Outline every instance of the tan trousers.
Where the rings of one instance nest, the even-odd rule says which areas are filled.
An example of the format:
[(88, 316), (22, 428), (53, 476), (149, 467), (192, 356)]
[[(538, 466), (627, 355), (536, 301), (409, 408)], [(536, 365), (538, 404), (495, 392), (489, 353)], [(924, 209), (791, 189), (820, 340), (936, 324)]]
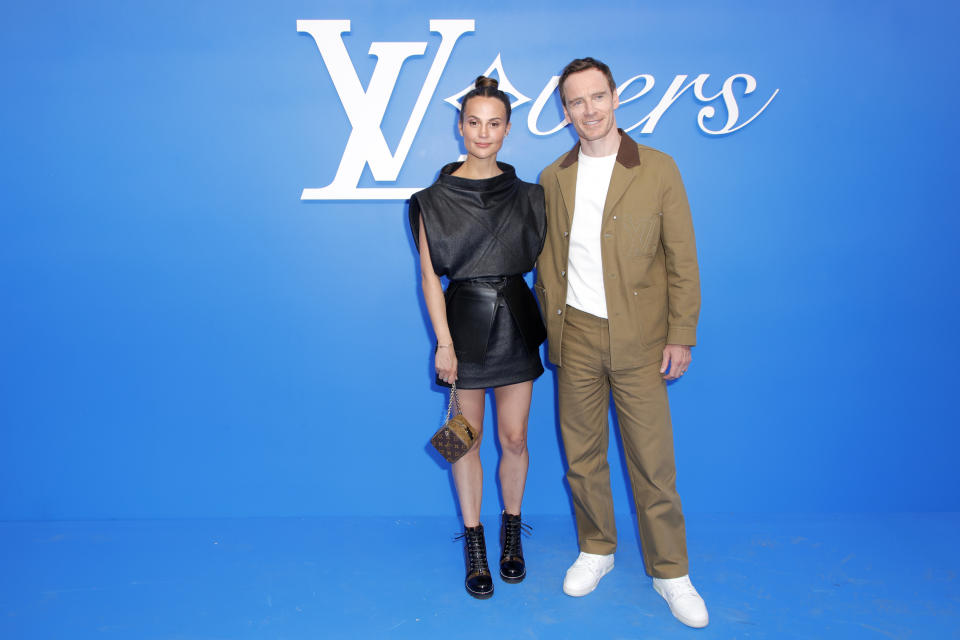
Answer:
[(607, 456), (609, 441), (608, 410), (612, 392), (635, 503), (646, 572), (655, 578), (674, 578), (688, 574), (684, 519), (675, 483), (676, 476), (672, 432), (666, 386), (659, 371), (660, 361), (633, 369), (610, 371), (608, 321), (567, 306), (562, 338), (562, 366), (558, 368), (558, 391), (560, 424), (568, 465), (567, 478), (573, 497), (580, 550), (588, 553), (609, 554), (616, 550), (617, 538)]

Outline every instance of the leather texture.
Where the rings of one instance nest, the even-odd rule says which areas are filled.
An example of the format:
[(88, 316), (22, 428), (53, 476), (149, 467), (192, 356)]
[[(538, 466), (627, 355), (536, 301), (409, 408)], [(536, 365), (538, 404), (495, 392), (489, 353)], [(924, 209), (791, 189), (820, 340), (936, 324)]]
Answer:
[(486, 599), (492, 596), (494, 588), (492, 577), (489, 570), (486, 555), (486, 549), (483, 526), (482, 524), (472, 528), (465, 528), (463, 533), (466, 570), (465, 583), (465, 588), (472, 597), (480, 599)]
[(497, 163), (503, 173), (495, 177), (481, 180), (466, 179), (450, 175), (463, 164), (458, 162), (446, 165), (433, 185), (413, 195), (410, 200), (409, 219), (414, 240), (419, 249), (419, 223), (422, 216), (435, 273), (453, 280), (466, 280), (483, 277), (523, 274), (532, 270), (544, 242), (546, 230), (546, 215), (542, 186), (519, 180), (512, 165)]
[[(535, 297), (521, 275), (533, 268), (546, 236), (546, 217), (542, 187), (519, 180), (512, 165), (497, 163), (503, 174), (484, 180), (465, 179), (451, 175), (463, 163), (452, 163), (444, 167), (434, 185), (413, 195), (410, 201), (409, 220), (415, 242), (419, 241), (421, 219), (435, 272), (451, 281), (445, 293), (447, 320), (458, 361), (458, 387), (469, 389), (497, 387), (534, 379), (544, 372), (538, 350), (547, 334)], [(436, 385), (450, 386), (437, 377)]]
[(521, 539), (524, 526), (519, 515), (513, 515), (502, 511), (501, 518), (500, 541), (501, 546), (500, 565), (500, 576), (506, 583), (519, 583), (525, 578), (526, 572)]
[(546, 338), (546, 330), (535, 298), (521, 275), (501, 278), (452, 282), (446, 291), (447, 317), (458, 360), (482, 363), (486, 352), (498, 305), (505, 304), (519, 332), (527, 351), (534, 351)]
[(456, 354), (459, 361), (482, 363), (485, 355), (499, 300), (499, 292), (494, 283), (478, 282), (452, 282), (445, 292), (447, 319)]

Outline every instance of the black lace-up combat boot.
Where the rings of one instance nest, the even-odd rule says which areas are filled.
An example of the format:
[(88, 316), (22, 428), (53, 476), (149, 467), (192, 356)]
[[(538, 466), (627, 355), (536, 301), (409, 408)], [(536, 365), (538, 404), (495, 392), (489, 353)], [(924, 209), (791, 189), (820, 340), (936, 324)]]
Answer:
[(464, 531), (458, 538), (463, 538), (465, 547), (466, 567), (465, 588), (470, 595), (479, 599), (485, 599), (492, 596), (494, 588), (491, 574), (488, 567), (483, 527), (482, 524), (475, 527), (465, 527)]
[(525, 564), (522, 547), (521, 536), (524, 530), (529, 530), (529, 526), (522, 523), (520, 515), (509, 514), (504, 511), (501, 515), (500, 541), (501, 546), (500, 567), (500, 575), (505, 582), (512, 583), (520, 583), (525, 577)]

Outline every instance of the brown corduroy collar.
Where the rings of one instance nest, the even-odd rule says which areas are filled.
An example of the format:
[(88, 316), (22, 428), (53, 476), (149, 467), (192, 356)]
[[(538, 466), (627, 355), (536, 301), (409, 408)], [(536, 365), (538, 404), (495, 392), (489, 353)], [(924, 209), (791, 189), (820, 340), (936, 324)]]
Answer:
[[(617, 163), (618, 162), (626, 168), (631, 168), (640, 165), (640, 159), (637, 145), (622, 129), (618, 128), (621, 137), (616, 159)], [(569, 152), (559, 166), (562, 170), (577, 162), (581, 145), (579, 140), (570, 152)]]

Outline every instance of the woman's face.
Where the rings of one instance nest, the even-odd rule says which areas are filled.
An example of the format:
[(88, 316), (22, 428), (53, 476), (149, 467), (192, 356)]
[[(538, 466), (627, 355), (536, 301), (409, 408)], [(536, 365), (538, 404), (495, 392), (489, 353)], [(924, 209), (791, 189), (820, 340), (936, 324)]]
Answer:
[(478, 96), (468, 100), (459, 127), (468, 155), (481, 159), (495, 157), (502, 146), (503, 140), (511, 128), (507, 121), (505, 106), (498, 98)]

